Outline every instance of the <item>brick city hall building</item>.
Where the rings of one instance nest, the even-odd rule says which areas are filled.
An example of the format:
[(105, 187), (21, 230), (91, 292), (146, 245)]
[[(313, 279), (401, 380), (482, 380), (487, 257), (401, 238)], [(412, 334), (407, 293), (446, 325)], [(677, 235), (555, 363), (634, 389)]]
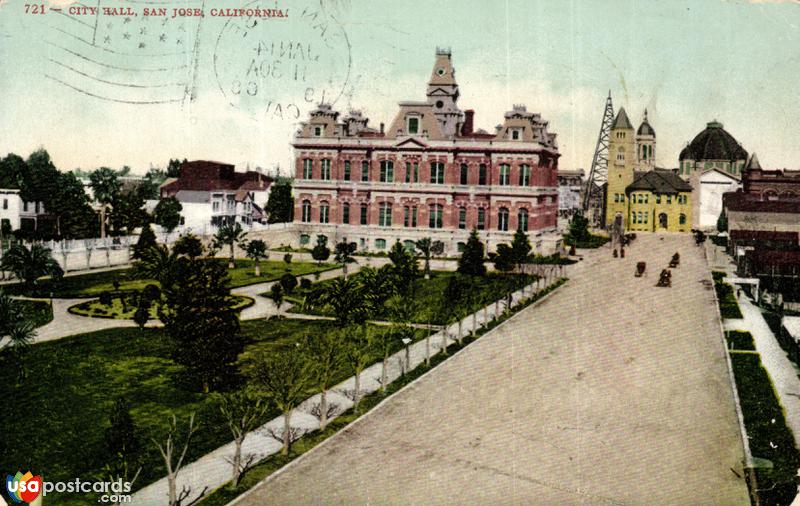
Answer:
[(548, 254), (560, 247), (560, 236), (556, 233), (558, 206), (557, 169), (559, 154), (555, 134), (547, 131), (548, 122), (519, 104), (505, 114), (503, 123), (492, 133), (473, 129), (473, 110), (462, 111), (458, 106), (459, 90), (449, 51), (437, 50), (435, 64), (427, 88), (427, 100), (400, 102), (398, 113), (387, 129), (367, 127), (368, 120), (357, 111), (342, 117), (327, 104), (321, 104), (297, 132), (293, 144), (296, 159), (295, 202), (295, 223), (299, 230), (301, 245), (313, 244), (316, 235), (326, 235), (330, 243), (342, 241), (355, 242), (360, 250), (379, 251), (389, 249), (397, 239), (411, 248), (413, 242), (425, 236), (444, 242), (446, 254), (454, 254), (462, 248), (471, 230), (476, 228), (490, 249), (510, 240), (518, 227), (528, 233), (535, 251)]

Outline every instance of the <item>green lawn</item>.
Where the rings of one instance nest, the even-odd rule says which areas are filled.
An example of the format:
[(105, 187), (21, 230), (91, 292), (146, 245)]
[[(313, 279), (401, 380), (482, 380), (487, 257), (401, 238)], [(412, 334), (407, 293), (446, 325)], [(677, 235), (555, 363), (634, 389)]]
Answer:
[[(29, 468), (53, 481), (95, 477), (106, 463), (103, 436), (114, 400), (123, 395), (131, 405), (131, 411), (146, 450), (142, 473), (134, 488), (139, 488), (164, 476), (164, 467), (149, 437), (160, 437), (165, 431), (170, 414), (175, 413), (183, 424), (191, 412), (195, 412), (201, 427), (186, 457), (191, 461), (230, 441), (231, 437), (210, 397), (193, 390), (183, 368), (172, 361), (169, 341), (161, 329), (118, 328), (91, 333), (39, 344), (31, 348), (27, 360), (28, 377), (19, 388), (14, 389), (15, 379), (11, 371), (0, 369), (0, 395), (8, 409), (3, 410), (0, 444), (0, 469)], [(332, 323), (323, 321), (276, 320), (242, 321), (242, 329), (249, 341), (241, 360), (243, 365), (255, 351), (292, 348), (299, 339), (331, 330)], [(86, 505), (85, 496), (48, 494), (47, 504)], [(342, 380), (350, 375), (342, 369), (337, 376)], [(264, 421), (278, 415), (273, 410)], [(418, 331), (417, 338), (424, 337), (424, 331)]]
[(564, 234), (564, 244), (567, 246), (574, 246), (579, 249), (591, 249), (598, 248), (610, 241), (610, 237), (591, 234), (587, 240), (577, 240), (568, 234)]
[[(22, 284), (4, 286), (5, 292), (14, 295), (27, 295), (49, 297), (52, 293), (55, 298), (66, 298), (95, 297), (105, 292), (115, 292), (114, 281), (119, 281), (121, 291), (137, 291), (152, 283), (158, 284), (154, 280), (136, 278), (132, 268), (126, 268), (64, 277), (59, 281), (44, 279), (38, 281), (32, 292), (28, 292)], [(261, 277), (255, 277), (253, 260), (236, 260), (236, 268), (228, 271), (231, 278), (230, 287), (234, 288), (278, 279), (287, 272), (297, 276), (321, 272), (337, 268), (334, 264), (320, 264), (309, 262), (294, 262), (287, 264), (282, 261), (261, 261)], [(217, 261), (227, 264), (226, 259), (217, 259)]]
[[(124, 306), (121, 298), (113, 298), (110, 305), (102, 304), (99, 299), (94, 299), (71, 306), (68, 310), (71, 314), (88, 317), (132, 320), (137, 308), (135, 297), (130, 294), (126, 294)], [(252, 298), (243, 296), (231, 296), (230, 298), (233, 303), (232, 308), (239, 311), (251, 306), (256, 302)], [(152, 304), (149, 311), (150, 320), (159, 319), (158, 311), (159, 305)]]
[[(415, 279), (413, 283), (412, 293), (409, 297), (419, 303), (411, 319), (416, 323), (442, 325), (446, 323), (443, 309), (445, 293), (449, 280), (457, 274), (449, 271), (433, 271), (431, 279), (425, 280), (422, 276)], [(474, 311), (534, 281), (537, 277), (529, 275), (489, 273), (484, 277), (475, 277), (476, 287), (473, 303), (467, 309)], [(330, 279), (316, 284), (307, 290), (297, 288), (291, 295), (284, 297), (286, 301), (295, 305), (289, 311), (299, 313), (333, 316), (332, 312), (327, 308), (309, 308), (301, 309), (300, 305), (303, 299), (318, 286), (330, 283)], [(375, 320), (386, 320), (390, 317), (385, 307), (371, 317)], [(270, 292), (260, 294), (266, 297), (270, 297)], [(352, 276), (359, 276), (358, 272)]]
[(769, 460), (773, 465), (773, 469), (758, 469), (756, 473), (762, 504), (789, 504), (796, 494), (796, 473), (800, 463), (800, 453), (795, 446), (792, 432), (786, 425), (783, 406), (781, 406), (767, 372), (763, 367), (759, 355), (754, 353), (740, 353), (732, 352), (731, 357), (736, 384), (751, 452), (754, 458)]
[(40, 327), (50, 323), (53, 319), (52, 307), (49, 302), (41, 301), (18, 300), (14, 301), (21, 306), (26, 320), (31, 321), (36, 327)]
[(733, 288), (730, 284), (721, 281), (722, 277), (717, 273), (713, 274), (715, 288), (720, 308), (721, 317), (724, 319), (740, 319), (743, 317), (734, 293)]
[(727, 331), (725, 334), (729, 349), (736, 350), (755, 351), (755, 347), (752, 334), (750, 332), (742, 331)]

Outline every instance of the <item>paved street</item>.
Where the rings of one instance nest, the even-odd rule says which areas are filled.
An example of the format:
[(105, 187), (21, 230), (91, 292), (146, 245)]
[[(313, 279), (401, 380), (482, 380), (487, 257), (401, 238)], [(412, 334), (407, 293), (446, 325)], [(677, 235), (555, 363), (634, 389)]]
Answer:
[[(742, 448), (716, 311), (702, 248), (695, 247), (689, 235), (641, 235), (622, 259), (612, 259), (608, 247), (592, 253), (570, 273), (571, 281), (538, 307), (529, 308), (388, 400), (356, 423), (243, 496), (236, 505), (299, 504), (749, 504), (746, 486), (731, 470), (741, 474)], [(681, 266), (673, 271), (673, 288), (655, 288), (657, 276), (675, 251), (681, 252)], [(641, 260), (648, 262), (648, 276), (634, 279), (634, 265)]]

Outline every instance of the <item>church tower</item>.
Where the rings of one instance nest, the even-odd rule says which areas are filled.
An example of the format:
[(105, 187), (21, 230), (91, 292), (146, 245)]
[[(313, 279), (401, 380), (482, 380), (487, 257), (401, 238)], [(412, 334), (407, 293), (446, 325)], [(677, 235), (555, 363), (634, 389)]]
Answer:
[(637, 169), (641, 171), (648, 171), (655, 169), (655, 157), (656, 135), (654, 130), (648, 121), (647, 111), (645, 108), (643, 121), (639, 127), (636, 134), (637, 156)]
[(609, 143), (608, 160), (608, 182), (606, 198), (606, 225), (611, 227), (620, 220), (619, 224), (625, 229), (627, 225), (626, 221), (628, 204), (625, 194), (625, 188), (633, 182), (634, 170), (637, 163), (637, 153), (634, 133), (634, 129), (624, 109), (621, 107), (611, 127)]
[(456, 104), (460, 93), (454, 76), (455, 71), (452, 65), (450, 50), (446, 50), (437, 48), (435, 64), (427, 88), (427, 102), (433, 106), (434, 114), (445, 136), (453, 137), (458, 133), (463, 114)]

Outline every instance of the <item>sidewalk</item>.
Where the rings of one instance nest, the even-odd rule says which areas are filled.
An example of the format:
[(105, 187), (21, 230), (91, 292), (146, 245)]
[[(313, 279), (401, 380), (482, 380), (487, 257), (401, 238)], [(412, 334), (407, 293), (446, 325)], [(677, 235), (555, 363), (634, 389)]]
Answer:
[(748, 297), (742, 295), (739, 299), (739, 304), (744, 318), (735, 320), (725, 320), (724, 324), (725, 330), (734, 330), (749, 331), (753, 336), (755, 342), (756, 350), (760, 353), (762, 362), (772, 381), (780, 401), (784, 408), (787, 424), (793, 432), (796, 444), (800, 449), (800, 380), (794, 365), (787, 357), (785, 352), (780, 346), (776, 338), (764, 319), (760, 309), (752, 303)]
[[(192, 490), (188, 500), (194, 499), (204, 488), (207, 494), (229, 481), (232, 466), (228, 461), (234, 450), (234, 443), (229, 443), (187, 465), (179, 474), (177, 480), (178, 491), (185, 485)], [(283, 417), (279, 416), (247, 435), (242, 450), (242, 455), (255, 455), (257, 462), (281, 450), (281, 443), (266, 434), (268, 430), (282, 431)], [(411, 370), (425, 362), (427, 340), (423, 339), (409, 346), (409, 366), (405, 364), (406, 350), (401, 350), (389, 357), (387, 364), (388, 383), (394, 382), (405, 371)], [(319, 394), (308, 399), (292, 412), (291, 421), (292, 428), (307, 432), (320, 428), (318, 419), (309, 412), (319, 403)], [(165, 504), (167, 495), (167, 479), (162, 478), (133, 494), (131, 504), (146, 506)], [(328, 402), (339, 406), (340, 413), (352, 407), (353, 403), (347, 395), (355, 389), (355, 378), (351, 377), (331, 389), (328, 394)], [(379, 389), (382, 363), (377, 362), (361, 372), (361, 397)], [(441, 351), (443, 338), (442, 331), (447, 333), (446, 341), (448, 345), (456, 341), (457, 323), (430, 336), (430, 352), (431, 358)], [(491, 303), (487, 312), (483, 309), (478, 310), (476, 320), (479, 327), (494, 316), (495, 304)], [(512, 295), (512, 306), (516, 305), (525, 297), (531, 296), (538, 285), (534, 284)], [(472, 328), (472, 314), (462, 320), (462, 330), (465, 336)]]

